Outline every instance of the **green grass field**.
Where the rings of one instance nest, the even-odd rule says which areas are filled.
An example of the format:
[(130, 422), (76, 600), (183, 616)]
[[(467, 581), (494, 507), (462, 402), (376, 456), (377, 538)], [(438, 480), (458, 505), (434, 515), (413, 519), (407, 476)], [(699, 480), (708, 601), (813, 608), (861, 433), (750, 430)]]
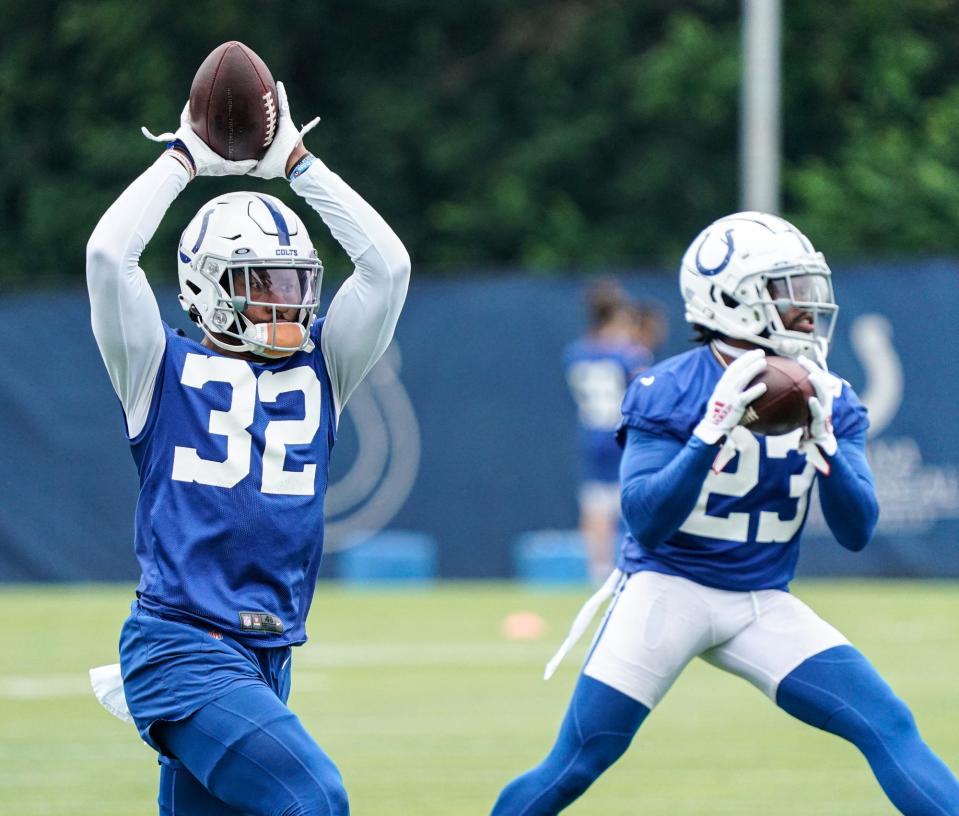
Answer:
[[(541, 680), (542, 669), (586, 593), (574, 591), (533, 592), (514, 585), (466, 583), (413, 592), (351, 591), (321, 585), (311, 616), (311, 643), (295, 653), (291, 705), (341, 768), (357, 815), (475, 816), (487, 813), (502, 784), (540, 759), (553, 740), (585, 648), (583, 643), (548, 684)], [(0, 814), (101, 816), (155, 813), (156, 761), (131, 728), (103, 712), (89, 691), (85, 674), (89, 666), (115, 661), (116, 636), (130, 599), (130, 587), (55, 586), (0, 589), (0, 616), (7, 622), (0, 699)], [(749, 685), (696, 661), (645, 725), (630, 751), (568, 814), (663, 816), (762, 813), (853, 816), (893, 814), (860, 755), (846, 743), (790, 720)], [(894, 582), (805, 582), (796, 592), (860, 646), (913, 708), (924, 735), (950, 766), (959, 769), (959, 584)], [(542, 614), (549, 627), (543, 640), (511, 643), (500, 634), (503, 617), (521, 608)]]

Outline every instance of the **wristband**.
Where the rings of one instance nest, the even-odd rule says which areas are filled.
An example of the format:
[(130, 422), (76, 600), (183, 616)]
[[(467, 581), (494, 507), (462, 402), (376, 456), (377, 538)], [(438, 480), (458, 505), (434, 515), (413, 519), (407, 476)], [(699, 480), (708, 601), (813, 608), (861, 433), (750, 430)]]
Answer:
[(176, 161), (187, 173), (190, 180), (195, 179), (195, 172), (188, 158), (181, 151), (173, 149), (164, 151), (164, 154)]
[(307, 171), (314, 162), (316, 157), (311, 153), (307, 153), (298, 160), (288, 175), (288, 180), (292, 181)]
[(196, 164), (186, 144), (181, 139), (174, 139), (166, 144), (166, 151), (183, 164), (190, 173), (192, 179), (197, 175)]

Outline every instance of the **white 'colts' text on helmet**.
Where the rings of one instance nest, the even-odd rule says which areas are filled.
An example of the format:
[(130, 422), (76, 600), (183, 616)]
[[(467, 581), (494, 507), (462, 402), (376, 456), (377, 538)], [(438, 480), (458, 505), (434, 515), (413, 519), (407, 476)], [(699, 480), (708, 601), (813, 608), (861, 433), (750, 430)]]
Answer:
[(826, 359), (838, 309), (834, 299), (830, 271), (823, 256), (797, 228), (780, 217), (758, 212), (741, 212), (721, 218), (702, 231), (688, 248), (682, 260), (680, 272), (680, 287), (686, 308), (686, 321), (723, 335), (765, 347), (780, 355)]
[(204, 205), (183, 232), (178, 250), (178, 267), (181, 305), (217, 347), (236, 352), (251, 352), (269, 358), (287, 356), (299, 350), (311, 350), (310, 330), (318, 310), (322, 268), (302, 221), (276, 197), (248, 192), (233, 192), (217, 197)]

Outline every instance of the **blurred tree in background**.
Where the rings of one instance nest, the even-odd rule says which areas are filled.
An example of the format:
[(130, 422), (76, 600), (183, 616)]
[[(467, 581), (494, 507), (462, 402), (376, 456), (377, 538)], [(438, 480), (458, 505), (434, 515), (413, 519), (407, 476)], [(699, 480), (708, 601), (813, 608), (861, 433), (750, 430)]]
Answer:
[[(142, 123), (156, 132), (174, 128), (195, 70), (209, 51), (225, 40), (240, 39), (256, 50), (289, 89), (294, 118), (324, 117), (307, 144), (374, 204), (405, 239), (420, 275), (503, 268), (595, 270), (657, 262), (672, 270), (683, 247), (705, 223), (738, 207), (739, 4), (717, 0), (618, 2), (611, 0), (478, 0), (469, 4), (414, 0), (329, 0), (306, 3), (207, 0), (129, 3), (125, 0), (0, 0), (5, 25), (0, 56), (0, 216), (1, 286), (82, 279), (84, 243), (100, 214), (159, 150), (137, 133)], [(955, 252), (959, 240), (959, 0), (798, 0), (784, 4), (784, 211), (827, 252), (870, 254)], [(177, 234), (202, 202), (225, 190), (264, 185), (261, 181), (200, 179), (175, 204), (143, 260), (154, 279), (173, 280)], [(316, 223), (311, 231), (334, 274), (347, 264)], [(268, 190), (294, 203), (284, 183), (276, 180)]]
[(822, 0), (784, 3), (786, 39), (784, 51), (785, 119), (785, 186), (787, 210), (825, 251), (873, 255), (955, 252), (959, 247), (959, 3), (951, 0), (849, 0), (841, 4)]

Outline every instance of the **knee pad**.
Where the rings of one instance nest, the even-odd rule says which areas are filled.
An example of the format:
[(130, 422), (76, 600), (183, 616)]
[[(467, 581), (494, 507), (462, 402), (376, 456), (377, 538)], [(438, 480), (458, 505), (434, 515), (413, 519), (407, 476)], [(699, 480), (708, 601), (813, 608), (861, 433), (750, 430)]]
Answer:
[(593, 736), (580, 743), (571, 762), (567, 766), (566, 771), (558, 778), (557, 786), (565, 797), (576, 797), (584, 791), (627, 750), (633, 735), (624, 733), (608, 733)]
[(494, 816), (551, 816), (561, 811), (586, 790), (628, 747), (636, 731), (650, 710), (645, 706), (595, 679), (581, 675), (555, 744), (547, 757), (541, 764), (514, 780), (501, 792), (493, 811)]
[(789, 713), (809, 724), (857, 743), (877, 737), (883, 741), (891, 739), (903, 739), (917, 732), (915, 721), (911, 712), (861, 653), (851, 646), (845, 645), (829, 649), (808, 659), (783, 679), (777, 692), (777, 704)]
[(918, 732), (914, 718), (911, 712), (899, 698), (893, 696), (881, 704), (876, 704), (872, 701), (859, 705), (855, 708), (844, 707), (836, 711), (828, 720), (824, 726), (825, 730), (847, 739), (861, 747), (873, 741), (883, 744), (908, 740), (914, 736), (918, 739)]
[(302, 781), (290, 791), (294, 798), (294, 802), (276, 814), (276, 816), (349, 816), (349, 804), (348, 797), (339, 772), (334, 765), (327, 760), (320, 768), (314, 768), (308, 783)]
[(295, 803), (276, 814), (276, 816), (349, 816), (349, 805), (346, 791), (341, 782), (334, 785), (326, 784), (317, 786), (313, 790), (306, 792), (299, 792)]
[(959, 814), (959, 782), (948, 768), (922, 740), (911, 712), (860, 653), (850, 646), (839, 646), (808, 659), (783, 680), (777, 694), (777, 701), (784, 710), (806, 722), (850, 741), (862, 751), (882, 788), (899, 812), (913, 816), (941, 816), (945, 814)]
[(349, 816), (349, 803), (347, 793), (343, 785), (341, 780), (338, 779), (334, 787), (326, 789), (327, 798), (330, 810), (329, 809), (330, 816)]
[(560, 787), (582, 791), (624, 753), (648, 711), (645, 706), (593, 678), (583, 675), (580, 679), (553, 753), (553, 760), (558, 760), (568, 768), (561, 778)]

